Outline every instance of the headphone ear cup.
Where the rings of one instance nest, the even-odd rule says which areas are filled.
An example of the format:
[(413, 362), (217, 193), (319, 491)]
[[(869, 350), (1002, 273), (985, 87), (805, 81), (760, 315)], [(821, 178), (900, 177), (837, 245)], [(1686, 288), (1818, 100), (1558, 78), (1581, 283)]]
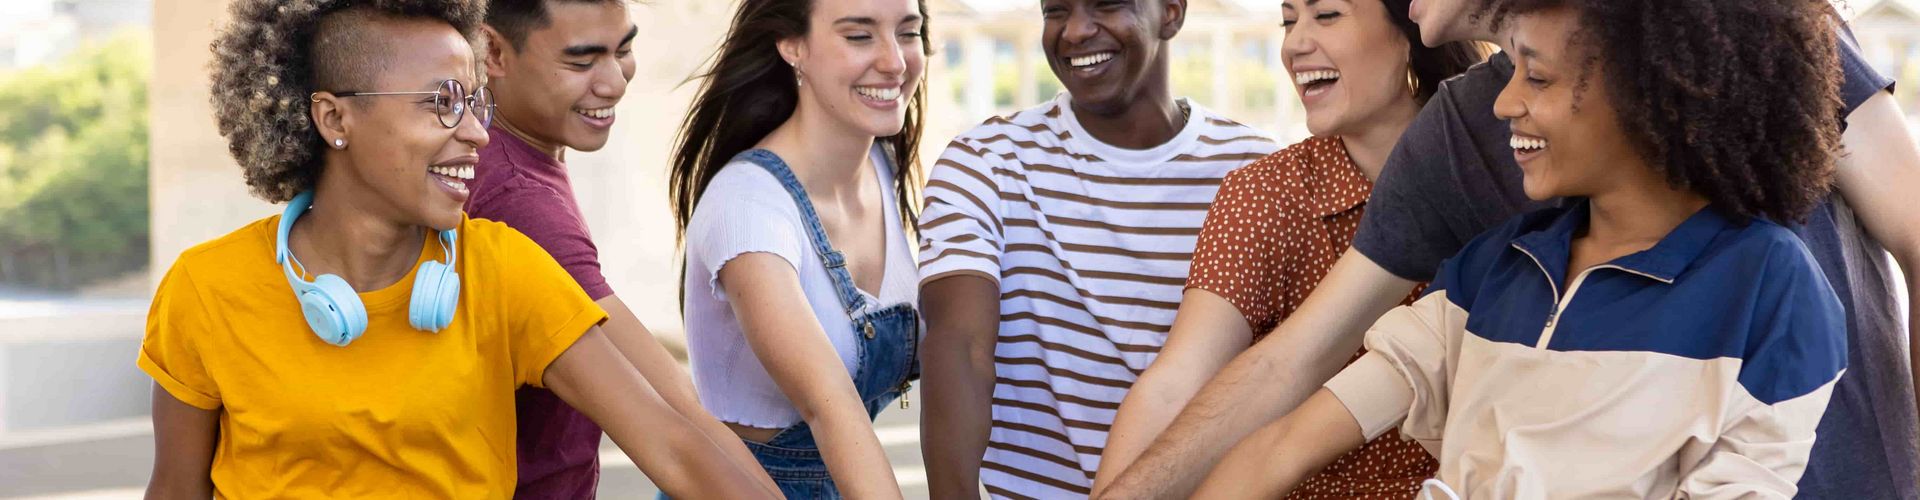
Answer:
[(436, 319), (441, 329), (450, 325), (457, 310), (461, 288), (461, 278), (456, 272), (449, 268), (443, 275), (439, 289), (439, 295), (435, 300)]
[(310, 329), (324, 341), (336, 346), (346, 346), (363, 334), (367, 325), (366, 311), (357, 294), (347, 282), (337, 276), (329, 274), (317, 277), (310, 288), (299, 293), (299, 298)]
[[(458, 279), (445, 264), (435, 261), (429, 261), (421, 264), (416, 276), (409, 307), (409, 322), (417, 330), (437, 332), (450, 324), (452, 306), (446, 304), (446, 297), (450, 292), (457, 301)], [(449, 275), (452, 282), (449, 288)]]

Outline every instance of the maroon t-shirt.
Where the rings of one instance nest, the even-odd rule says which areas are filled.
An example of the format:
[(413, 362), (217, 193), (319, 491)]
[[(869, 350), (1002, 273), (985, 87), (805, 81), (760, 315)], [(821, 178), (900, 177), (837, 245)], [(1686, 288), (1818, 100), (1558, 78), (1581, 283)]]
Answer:
[[(465, 209), (471, 217), (502, 222), (528, 236), (562, 265), (593, 300), (614, 294), (601, 273), (596, 250), (576, 201), (564, 165), (499, 127), (489, 128), (491, 142), (479, 151), (480, 158)], [(599, 472), (598, 453), (602, 429), (545, 388), (521, 387), (516, 394), (518, 445), (518, 483), (514, 497), (521, 499), (579, 499), (595, 497)]]

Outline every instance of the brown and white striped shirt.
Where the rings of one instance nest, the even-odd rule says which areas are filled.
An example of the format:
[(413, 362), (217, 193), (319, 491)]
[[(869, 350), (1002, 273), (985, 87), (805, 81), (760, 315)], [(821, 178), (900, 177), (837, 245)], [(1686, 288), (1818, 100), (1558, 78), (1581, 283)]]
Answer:
[(1276, 151), (1277, 144), (1260, 131), (1217, 116), (1194, 104), (1186, 125), (1172, 141), (1149, 150), (1125, 150), (1096, 140), (1079, 125), (1064, 93), (1051, 102), (1005, 117), (996, 117), (954, 139), (930, 173), (920, 223), (922, 284), (961, 273), (993, 279), (1001, 288), (992, 430), (980, 477), (992, 496), (1011, 498), (1086, 497), (1113, 419), (1126, 391), (1157, 354), (1175, 317), (1201, 226), (1223, 178), (1231, 170)]

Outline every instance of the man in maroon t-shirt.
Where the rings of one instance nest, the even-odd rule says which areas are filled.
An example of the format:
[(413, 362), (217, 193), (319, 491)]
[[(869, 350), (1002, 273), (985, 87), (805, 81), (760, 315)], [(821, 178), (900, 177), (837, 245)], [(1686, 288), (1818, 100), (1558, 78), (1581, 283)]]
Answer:
[[(630, 44), (637, 34), (624, 0), (492, 0), (487, 19), (487, 75), (497, 108), (489, 133), (492, 141), (482, 149), (466, 210), (473, 217), (500, 221), (527, 235), (552, 255), (610, 316), (603, 329), (616, 346), (672, 407), (699, 427), (746, 470), (761, 470), (739, 439), (700, 405), (688, 375), (606, 284), (597, 259), (597, 251), (577, 204), (563, 161), (566, 150), (596, 151), (607, 143), (615, 108), (635, 70)], [(592, 421), (547, 390), (525, 386), (517, 392), (518, 470), (517, 498), (550, 499), (593, 498), (596, 489), (601, 431)]]

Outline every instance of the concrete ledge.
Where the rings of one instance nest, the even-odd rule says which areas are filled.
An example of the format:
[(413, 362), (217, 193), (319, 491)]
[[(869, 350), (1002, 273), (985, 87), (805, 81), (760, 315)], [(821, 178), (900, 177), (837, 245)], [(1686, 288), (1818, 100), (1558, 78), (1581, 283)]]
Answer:
[(75, 427), (144, 416), (149, 412), (151, 381), (134, 366), (144, 328), (144, 308), (63, 316), (0, 319), (0, 442), (5, 442), (17, 433)]

